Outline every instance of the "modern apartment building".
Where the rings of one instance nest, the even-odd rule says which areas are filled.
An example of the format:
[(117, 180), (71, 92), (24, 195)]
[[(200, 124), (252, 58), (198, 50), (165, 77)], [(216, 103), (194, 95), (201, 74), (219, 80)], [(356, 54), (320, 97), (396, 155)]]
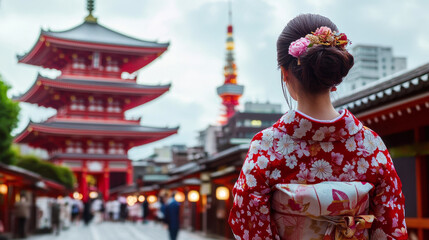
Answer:
[(402, 70), (406, 69), (407, 65), (406, 57), (397, 57), (393, 56), (393, 52), (391, 47), (376, 46), (368, 45), (355, 45), (352, 49), (351, 53), (353, 54), (355, 63), (348, 75), (340, 86), (338, 91), (341, 96), (346, 95), (356, 89), (378, 80)]

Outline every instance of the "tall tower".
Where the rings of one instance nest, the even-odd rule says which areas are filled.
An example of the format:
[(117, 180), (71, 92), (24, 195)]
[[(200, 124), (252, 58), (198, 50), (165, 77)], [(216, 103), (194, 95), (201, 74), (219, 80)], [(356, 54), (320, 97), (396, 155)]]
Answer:
[(233, 32), (232, 19), (231, 0), (229, 3), (229, 24), (227, 28), (226, 51), (226, 64), (224, 68), (224, 73), (225, 79), (223, 85), (217, 88), (217, 93), (222, 99), (222, 103), (226, 108), (225, 112), (222, 116), (220, 123), (225, 124), (229, 118), (233, 116), (235, 112), (235, 108), (239, 103), (239, 99), (242, 95), (244, 90), (244, 86), (237, 84), (237, 68), (234, 59), (234, 47)]
[(90, 191), (99, 191), (106, 201), (109, 196), (109, 190), (120, 185), (131, 185), (133, 181), (133, 170), (131, 162), (126, 153), (131, 148), (157, 141), (177, 133), (178, 128), (161, 128), (140, 126), (140, 119), (133, 120), (125, 119), (125, 111), (139, 106), (157, 98), (169, 90), (171, 85), (148, 86), (136, 83), (136, 77), (124, 80), (121, 76), (123, 72), (132, 73), (152, 62), (168, 49), (169, 43), (162, 43), (140, 40), (114, 31), (98, 23), (96, 18), (92, 15), (94, 8), (94, 0), (88, 0), (88, 15), (83, 23), (66, 31), (42, 31), (33, 48), (27, 54), (17, 57), (20, 63), (60, 70), (62, 74), (53, 80), (39, 75), (34, 84), (27, 92), (15, 99), (19, 101), (31, 103), (56, 109), (58, 113), (44, 122), (38, 123), (30, 122), (25, 130), (16, 136), (15, 142), (28, 144), (34, 147), (47, 149), (50, 162), (70, 167), (78, 181), (77, 189), (87, 201)]

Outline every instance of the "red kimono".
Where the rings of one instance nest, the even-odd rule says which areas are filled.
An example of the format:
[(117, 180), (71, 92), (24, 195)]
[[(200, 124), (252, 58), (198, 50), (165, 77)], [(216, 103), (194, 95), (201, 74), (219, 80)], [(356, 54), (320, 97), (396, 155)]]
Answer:
[[(229, 217), (229, 223), (236, 239), (248, 240), (267, 239), (300, 239), (291, 235), (298, 229), (280, 233), (278, 229), (283, 229), (275, 218), (278, 208), (273, 206), (273, 195), (275, 191), (281, 190), (288, 193), (292, 189), (301, 189), (292, 186), (299, 184), (306, 186), (330, 181), (351, 183), (359, 187), (367, 185), (367, 214), (373, 216), (373, 222), (364, 229), (359, 228), (355, 229), (354, 239), (408, 239), (404, 213), (404, 197), (401, 190), (402, 186), (386, 147), (379, 136), (374, 132), (366, 127), (347, 110), (343, 110), (337, 119), (326, 121), (316, 120), (298, 111), (288, 111), (276, 124), (260, 132), (254, 136), (240, 175), (233, 189), (234, 204)], [(345, 206), (341, 200), (346, 194), (334, 189), (332, 195), (334, 200), (333, 206), (339, 202)], [(281, 208), (304, 209), (293, 200), (295, 192), (291, 196), (293, 201), (286, 204)], [(320, 239), (335, 239), (335, 231), (325, 236), (321, 235)], [(311, 231), (322, 231), (313, 225)], [(319, 206), (324, 199), (319, 199)], [(310, 206), (304, 206), (307, 211)], [(298, 228), (300, 224), (296, 222), (296, 226)], [(311, 218), (316, 219), (312, 214)]]

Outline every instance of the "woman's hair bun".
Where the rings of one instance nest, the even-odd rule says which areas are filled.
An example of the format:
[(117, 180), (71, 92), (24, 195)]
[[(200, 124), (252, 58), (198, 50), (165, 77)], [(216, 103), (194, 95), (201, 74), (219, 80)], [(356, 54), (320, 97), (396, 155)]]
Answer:
[(337, 27), (329, 18), (315, 14), (302, 14), (291, 20), (283, 30), (278, 39), (277, 44), (277, 54), (278, 66), (290, 71), (297, 79), (301, 84), (304, 90), (310, 93), (319, 93), (328, 90), (328, 89), (341, 83), (343, 79), (348, 73), (354, 63), (353, 56), (344, 48), (334, 46), (318, 45), (308, 48), (307, 52), (297, 58), (288, 53), (291, 43), (310, 34), (320, 27), (324, 26), (329, 28), (335, 32), (339, 32)]
[(308, 52), (300, 57), (301, 77), (300, 76), (301, 83), (306, 90), (312, 93), (317, 93), (335, 86), (341, 83), (344, 78), (352, 67), (354, 63), (354, 58), (349, 52), (344, 49), (337, 47), (319, 45), (308, 49)]

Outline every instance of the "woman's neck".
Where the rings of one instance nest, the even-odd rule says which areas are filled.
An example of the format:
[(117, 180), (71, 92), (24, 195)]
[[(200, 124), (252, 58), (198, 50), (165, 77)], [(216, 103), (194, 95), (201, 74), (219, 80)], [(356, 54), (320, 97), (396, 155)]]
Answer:
[(329, 92), (324, 94), (313, 95), (307, 94), (298, 100), (297, 110), (307, 115), (316, 119), (323, 120), (330, 120), (334, 119), (340, 115), (334, 108), (331, 102), (330, 96)]

